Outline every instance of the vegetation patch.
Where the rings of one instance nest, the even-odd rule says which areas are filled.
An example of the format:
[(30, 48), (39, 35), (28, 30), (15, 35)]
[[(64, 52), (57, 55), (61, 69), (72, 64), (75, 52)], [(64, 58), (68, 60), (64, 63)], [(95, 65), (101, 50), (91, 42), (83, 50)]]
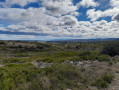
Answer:
[[(118, 44), (119, 42), (47, 42), (43, 43), (39, 42), (34, 42), (28, 41), (30, 42), (22, 41), (0, 41), (0, 90), (65, 90), (69, 89), (74, 90), (101, 90), (109, 87), (115, 77), (113, 73), (118, 72), (117, 65), (118, 67), (117, 61), (118, 63), (118, 56), (114, 55), (119, 55), (118, 53), (119, 49), (118, 48)], [(48, 67), (41, 68), (40, 66), (44, 64), (48, 64), (48, 66)], [(117, 43), (115, 44), (108, 44), (110, 43)], [(49, 65), (50, 62), (51, 65)]]
[(93, 85), (99, 88), (105, 88), (109, 87), (109, 84), (113, 81), (114, 77), (114, 75), (112, 74), (103, 74), (100, 79), (98, 79), (91, 85)]

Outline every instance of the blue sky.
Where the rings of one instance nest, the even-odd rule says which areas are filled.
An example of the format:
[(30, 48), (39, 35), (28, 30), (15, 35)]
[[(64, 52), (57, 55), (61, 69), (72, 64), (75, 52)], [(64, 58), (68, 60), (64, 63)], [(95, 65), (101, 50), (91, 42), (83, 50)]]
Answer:
[(119, 0), (0, 0), (0, 39), (3, 40), (40, 40), (59, 39), (78, 39), (99, 38), (119, 38)]

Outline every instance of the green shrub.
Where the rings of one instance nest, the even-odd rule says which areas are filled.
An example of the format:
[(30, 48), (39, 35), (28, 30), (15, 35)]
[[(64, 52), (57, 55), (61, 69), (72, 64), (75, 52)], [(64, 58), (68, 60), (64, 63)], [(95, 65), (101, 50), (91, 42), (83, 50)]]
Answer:
[(52, 66), (49, 68), (47, 68), (45, 69), (46, 73), (48, 76), (53, 86), (59, 87), (59, 89), (67, 87), (68, 88), (78, 87), (77, 83), (79, 82), (80, 78), (81, 75), (79, 70), (78, 69), (78, 68), (68, 65), (64, 64), (62, 64), (58, 65), (60, 64)]
[(91, 84), (99, 88), (107, 88), (112, 81), (113, 81), (114, 77), (114, 75), (110, 74), (103, 74), (100, 79), (98, 79), (94, 82)]
[(40, 61), (48, 63), (50, 63), (54, 61), (54, 57), (53, 59), (51, 58), (45, 58), (40, 60), (38, 61)]
[(99, 79), (95, 81), (92, 85), (97, 87), (100, 88), (107, 88), (109, 85), (107, 82), (101, 79)]
[(99, 52), (95, 51), (83, 51), (85, 52), (80, 52), (79, 56), (80, 57), (76, 59), (83, 60), (91, 60), (92, 61), (97, 60), (101, 62), (104, 61), (110, 61), (110, 60), (108, 55), (100, 54)]
[(20, 87), (20, 85), (24, 83), (26, 86), (27, 82), (29, 82), (33, 80), (33, 78), (35, 78), (37, 74), (37, 72), (36, 74), (37, 69), (35, 69), (35, 67), (30, 63), (26, 64), (8, 64), (5, 66), (1, 68), (0, 69), (0, 90), (18, 90), (16, 88)]
[(5, 59), (4, 58), (3, 63), (23, 63), (31, 61), (30, 60), (30, 59), (18, 58), (7, 58), (9, 59)]
[(106, 44), (103, 49), (102, 52), (104, 54), (106, 54), (112, 56), (119, 55), (119, 43), (117, 42), (113, 42)]
[(109, 57), (106, 55), (101, 55), (98, 57), (98, 61), (102, 62), (103, 61), (110, 61)]
[(111, 83), (113, 81), (114, 77), (114, 75), (110, 74), (104, 74), (103, 76), (102, 74), (102, 79), (108, 83)]
[(15, 57), (28, 57), (30, 55), (27, 53), (17, 53), (16, 52)]
[(113, 64), (113, 62), (111, 60), (108, 64), (110, 65), (108, 66), (112, 66)]

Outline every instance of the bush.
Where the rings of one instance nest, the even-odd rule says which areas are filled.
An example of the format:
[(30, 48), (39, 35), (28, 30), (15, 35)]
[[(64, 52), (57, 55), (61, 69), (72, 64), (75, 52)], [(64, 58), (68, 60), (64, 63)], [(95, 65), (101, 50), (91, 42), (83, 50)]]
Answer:
[(100, 88), (107, 88), (112, 81), (113, 81), (114, 77), (114, 75), (110, 74), (103, 74), (100, 79), (97, 79), (92, 85), (97, 87)]
[[(48, 75), (50, 81), (54, 88), (54, 86), (55, 86), (59, 88), (59, 90), (62, 90), (61, 88), (66, 88), (64, 87), (70, 88), (74, 88), (75, 86), (75, 88), (79, 86), (77, 84), (80, 80), (81, 74), (78, 68), (68, 65), (64, 64), (59, 64), (57, 65), (51, 66), (50, 68), (46, 68), (45, 71), (46, 71), (46, 75)], [(63, 89), (64, 90), (66, 89)]]
[(114, 77), (114, 75), (110, 74), (104, 74), (103, 76), (102, 74), (102, 79), (108, 83), (111, 83), (113, 81)]
[(112, 56), (119, 55), (119, 43), (118, 42), (115, 42), (111, 43), (107, 44), (109, 45), (106, 44), (103, 49), (102, 52), (104, 54), (106, 54)]
[(84, 51), (85, 52), (81, 52), (79, 55), (79, 60), (93, 60), (91, 61), (97, 60), (101, 62), (104, 61), (110, 61), (109, 56), (108, 55), (100, 54), (99, 52), (95, 51)]
[(110, 61), (109, 57), (106, 55), (102, 55), (98, 57), (98, 61), (102, 62), (103, 61)]
[[(27, 64), (22, 65), (24, 64), (9, 64), (4, 67), (0, 68), (0, 90), (25, 90), (23, 89), (17, 89), (21, 86), (20, 85), (25, 88), (22, 84), (26, 85), (27, 83), (31, 81), (35, 78), (37, 74), (36, 71), (37, 71), (33, 65), (29, 63)], [(29, 89), (24, 89), (27, 90)]]
[(101, 79), (96, 80), (93, 84), (95, 86), (99, 88), (107, 88), (109, 85), (107, 82)]
[(30, 59), (17, 58), (9, 58), (4, 60), (3, 59), (3, 63), (23, 63), (31, 61)]

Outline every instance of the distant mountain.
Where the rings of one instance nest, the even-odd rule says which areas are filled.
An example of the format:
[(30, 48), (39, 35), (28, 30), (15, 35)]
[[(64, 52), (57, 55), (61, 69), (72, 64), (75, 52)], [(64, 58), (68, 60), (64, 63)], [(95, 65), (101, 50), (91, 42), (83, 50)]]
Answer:
[[(119, 41), (119, 38), (99, 38), (95, 39), (59, 39), (45, 40), (7, 40), (10, 41), (35, 41), (38, 42), (36, 41), (43, 42), (61, 42), (65, 41), (78, 42), (84, 42), (97, 41)], [(3, 41), (4, 41), (4, 40), (3, 39)]]
[(97, 41), (119, 41), (119, 38), (99, 38), (95, 39), (60, 39), (48, 40), (48, 42), (53, 42), (54, 41), (56, 42), (59, 41), (57, 42), (62, 41), (69, 41), (80, 42), (84, 42)]

